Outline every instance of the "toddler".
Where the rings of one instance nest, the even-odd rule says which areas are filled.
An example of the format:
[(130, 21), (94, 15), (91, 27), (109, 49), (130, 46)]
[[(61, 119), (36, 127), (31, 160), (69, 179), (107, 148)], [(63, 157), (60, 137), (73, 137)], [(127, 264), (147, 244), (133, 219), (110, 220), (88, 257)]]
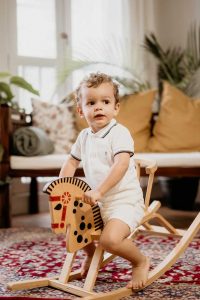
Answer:
[[(92, 73), (81, 82), (76, 92), (77, 98), (77, 111), (81, 117), (85, 118), (89, 127), (81, 131), (74, 145), (72, 146), (71, 153), (62, 167), (59, 176), (63, 177), (68, 176), (74, 176), (75, 171), (81, 161), (85, 173), (86, 181), (92, 189), (84, 193), (83, 197), (83, 201), (91, 205), (99, 204), (104, 226), (99, 242), (104, 249), (111, 253), (122, 257), (130, 261), (133, 267), (132, 280), (128, 283), (127, 288), (137, 289), (143, 287), (147, 280), (149, 267), (150, 263), (149, 258), (142, 254), (132, 241), (127, 238), (133, 230), (137, 227), (144, 215), (144, 203), (143, 194), (137, 176), (133, 158), (134, 152), (134, 147), (133, 140), (130, 133), (127, 128), (116, 122), (114, 118), (118, 114), (120, 105), (119, 98), (118, 85), (114, 82), (110, 76), (102, 73)], [(82, 265), (82, 276), (86, 273), (88, 269), (96, 246), (92, 243), (84, 248), (86, 255), (85, 259)]]

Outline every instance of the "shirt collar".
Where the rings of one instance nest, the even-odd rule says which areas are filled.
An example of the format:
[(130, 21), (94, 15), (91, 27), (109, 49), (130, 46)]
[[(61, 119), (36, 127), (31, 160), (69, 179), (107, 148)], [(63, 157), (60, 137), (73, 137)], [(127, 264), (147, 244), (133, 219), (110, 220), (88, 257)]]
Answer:
[(96, 137), (104, 138), (110, 131), (113, 126), (117, 125), (117, 121), (114, 119), (112, 119), (109, 124), (102, 128), (102, 129), (95, 133), (93, 133), (91, 128), (88, 128), (88, 134)]

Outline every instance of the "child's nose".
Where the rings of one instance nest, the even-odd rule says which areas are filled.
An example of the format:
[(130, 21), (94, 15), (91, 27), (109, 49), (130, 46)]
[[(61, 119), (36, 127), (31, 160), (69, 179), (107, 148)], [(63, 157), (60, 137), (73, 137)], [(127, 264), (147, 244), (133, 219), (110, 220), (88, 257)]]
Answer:
[(102, 110), (102, 105), (101, 104), (97, 104), (95, 108), (96, 111), (101, 110)]

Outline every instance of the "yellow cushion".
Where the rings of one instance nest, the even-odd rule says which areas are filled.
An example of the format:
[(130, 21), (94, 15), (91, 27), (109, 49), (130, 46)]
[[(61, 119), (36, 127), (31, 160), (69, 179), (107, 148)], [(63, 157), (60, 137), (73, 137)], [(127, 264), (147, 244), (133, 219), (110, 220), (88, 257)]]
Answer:
[(128, 128), (134, 140), (134, 146), (135, 152), (145, 152), (147, 147), (148, 141), (150, 137), (150, 123), (152, 115), (152, 107), (156, 92), (156, 90), (151, 90), (139, 93), (125, 96), (120, 99), (120, 111), (116, 119), (120, 123)]
[[(125, 126), (130, 130), (132, 136), (133, 136), (135, 148), (135, 152), (145, 152), (146, 150), (147, 144), (150, 137), (150, 122), (152, 114), (152, 106), (155, 96), (156, 90), (152, 90), (136, 94), (130, 95), (125, 96), (120, 99), (120, 111), (116, 119), (120, 123)], [(78, 116), (76, 113), (76, 127), (78, 131), (82, 130), (82, 129), (87, 127), (86, 121)]]
[(193, 100), (175, 87), (170, 85), (168, 82), (164, 82), (164, 86), (163, 93), (159, 115), (154, 127), (153, 133), (153, 137), (149, 140), (148, 149), (153, 152), (181, 152), (200, 151), (200, 99)]

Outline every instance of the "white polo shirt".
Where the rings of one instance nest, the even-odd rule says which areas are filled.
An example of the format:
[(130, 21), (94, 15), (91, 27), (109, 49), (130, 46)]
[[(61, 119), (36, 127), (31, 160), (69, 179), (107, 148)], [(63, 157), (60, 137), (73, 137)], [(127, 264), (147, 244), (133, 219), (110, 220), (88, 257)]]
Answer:
[(143, 196), (137, 176), (133, 157), (134, 153), (134, 143), (129, 130), (121, 124), (117, 123), (115, 119), (112, 119), (108, 125), (96, 133), (92, 132), (91, 128), (87, 128), (81, 131), (75, 143), (72, 147), (71, 152), (72, 157), (82, 162), (87, 182), (92, 189), (96, 188), (107, 176), (114, 161), (114, 156), (119, 153), (124, 152), (130, 153), (130, 161), (128, 169), (123, 178), (110, 190), (106, 193), (101, 201), (107, 208), (110, 202), (118, 204), (122, 203), (131, 204), (135, 203), (139, 201), (143, 203)]

